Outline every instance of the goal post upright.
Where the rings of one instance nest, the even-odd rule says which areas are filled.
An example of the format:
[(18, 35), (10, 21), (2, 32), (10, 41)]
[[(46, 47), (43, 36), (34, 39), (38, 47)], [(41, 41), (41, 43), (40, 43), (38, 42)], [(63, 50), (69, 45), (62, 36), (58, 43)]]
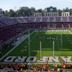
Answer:
[(62, 32), (61, 35), (61, 50), (62, 48), (62, 41), (63, 43), (62, 36)]
[(42, 55), (42, 44), (40, 39), (40, 59)]
[(53, 58), (55, 55), (55, 41), (53, 39)]

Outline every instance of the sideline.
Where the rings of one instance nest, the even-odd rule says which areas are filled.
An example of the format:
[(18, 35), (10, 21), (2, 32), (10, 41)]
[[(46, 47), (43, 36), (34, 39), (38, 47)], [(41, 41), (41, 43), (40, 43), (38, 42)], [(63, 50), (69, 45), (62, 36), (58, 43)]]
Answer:
[[(4, 58), (11, 52), (18, 46), (26, 39), (30, 36), (29, 35), (25, 35), (23, 36), (18, 40), (20, 41), (17, 41), (15, 46), (10, 50), (3, 56), (0, 58), (0, 61)], [(29, 34), (31, 35), (35, 32), (33, 31), (33, 32)]]

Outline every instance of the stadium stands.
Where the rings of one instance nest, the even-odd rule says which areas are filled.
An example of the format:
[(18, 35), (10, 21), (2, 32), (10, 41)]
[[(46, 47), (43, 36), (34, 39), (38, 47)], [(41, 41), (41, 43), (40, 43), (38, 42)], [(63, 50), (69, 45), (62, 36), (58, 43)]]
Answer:
[(14, 36), (15, 36), (23, 31), (27, 28), (34, 28), (32, 27), (37, 28), (49, 27), (47, 28), (51, 27), (52, 29), (52, 27), (61, 28), (63, 24), (64, 29), (65, 28), (69, 28), (69, 24), (68, 26), (69, 23), (72, 28), (71, 20), (72, 22), (72, 17), (71, 16), (67, 17), (60, 16), (52, 17), (54, 16), (49, 17), (45, 16), (47, 17), (43, 16), (45, 17), (15, 17), (17, 18), (9, 17), (0, 17), (0, 42), (1, 40), (5, 41)]
[(0, 64), (0, 72), (72, 72), (72, 65), (70, 64), (62, 64), (60, 65), (56, 64), (52, 65), (46, 64), (36, 64), (34, 65), (30, 64), (32, 65), (24, 64)]

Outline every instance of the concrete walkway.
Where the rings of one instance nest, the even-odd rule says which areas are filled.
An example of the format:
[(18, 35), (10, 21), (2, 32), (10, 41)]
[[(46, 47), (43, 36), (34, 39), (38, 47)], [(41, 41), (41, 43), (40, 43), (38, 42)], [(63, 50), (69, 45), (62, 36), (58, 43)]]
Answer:
[[(3, 59), (11, 52), (18, 46), (26, 39), (30, 36), (29, 35), (25, 35), (23, 36), (16, 42), (14, 47), (5, 54), (5, 55), (0, 58), (0, 61)], [(30, 33), (31, 36), (34, 32), (31, 32), (33, 33)]]

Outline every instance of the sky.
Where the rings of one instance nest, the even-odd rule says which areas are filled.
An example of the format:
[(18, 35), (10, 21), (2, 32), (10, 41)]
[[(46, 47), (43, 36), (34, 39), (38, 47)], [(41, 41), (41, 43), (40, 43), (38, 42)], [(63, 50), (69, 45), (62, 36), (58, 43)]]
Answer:
[(68, 8), (72, 8), (72, 0), (0, 0), (0, 8), (2, 8), (4, 10), (14, 9), (15, 10), (19, 9), (21, 7), (25, 6), (26, 8), (26, 6), (30, 8), (33, 7), (35, 7), (37, 9), (41, 9), (39, 8), (43, 9), (47, 7), (53, 6), (59, 8), (57, 9), (62, 9), (68, 7)]

